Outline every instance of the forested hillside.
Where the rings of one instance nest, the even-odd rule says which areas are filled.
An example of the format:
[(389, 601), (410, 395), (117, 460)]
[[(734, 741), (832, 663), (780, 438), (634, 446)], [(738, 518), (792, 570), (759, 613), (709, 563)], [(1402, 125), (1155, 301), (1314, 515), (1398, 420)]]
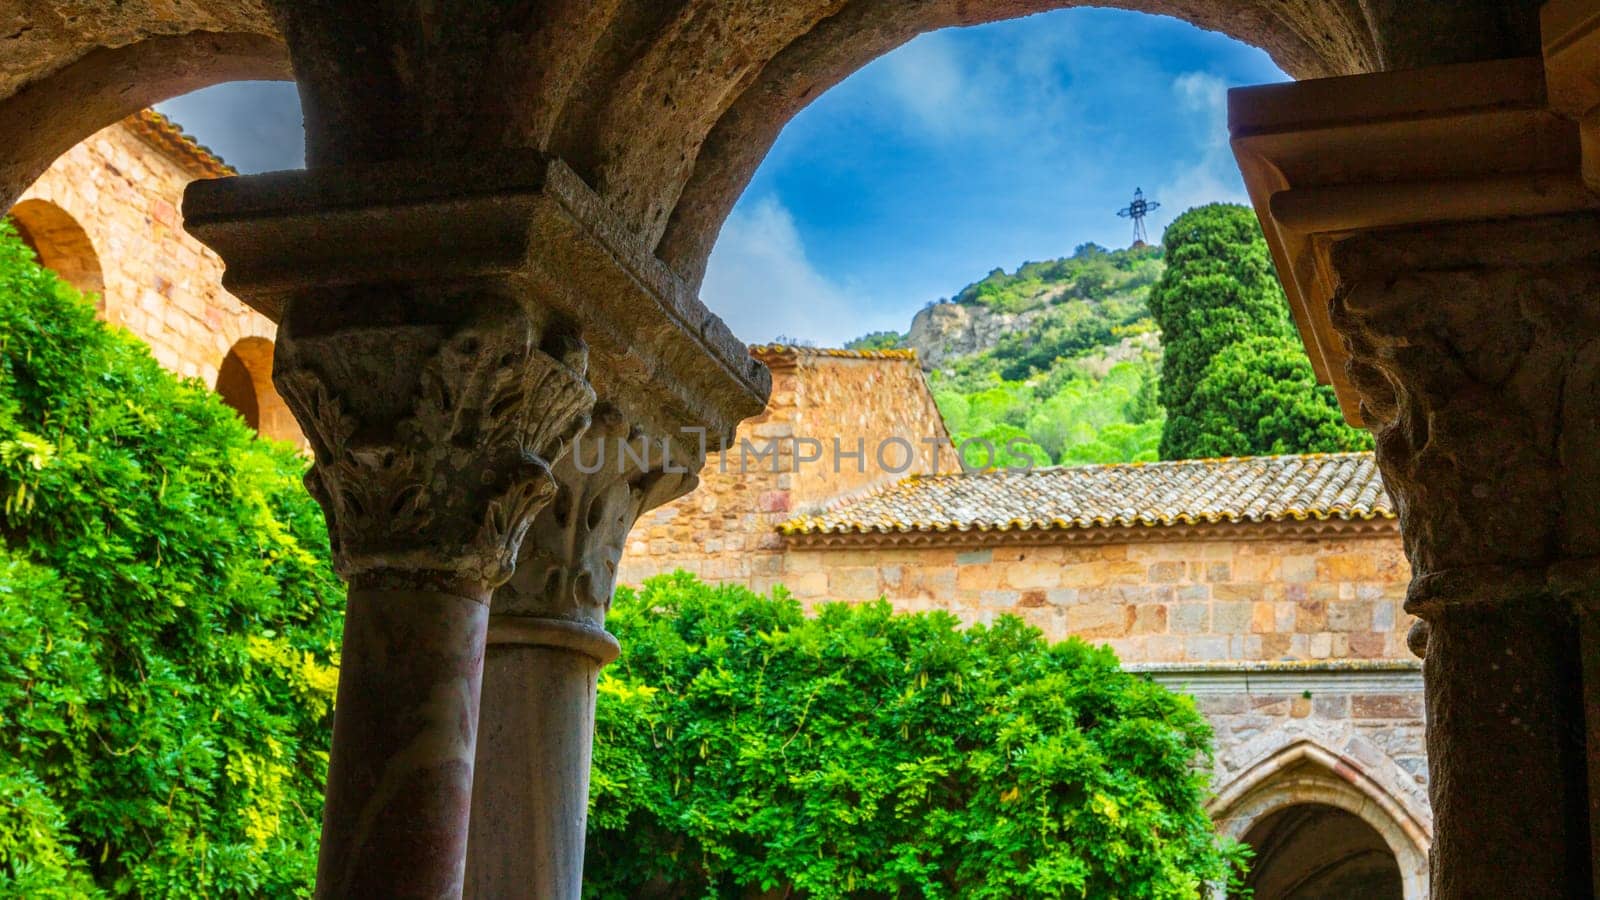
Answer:
[(911, 346), (931, 365), (930, 386), (955, 440), (979, 437), (1000, 450), (1003, 459), (1017, 463), (1004, 449), (1013, 438), (1028, 437), (1034, 464), (1075, 464), (1157, 458), (1164, 415), (1156, 397), (1161, 347), (1146, 299), (1164, 269), (1160, 247), (1111, 251), (1086, 243), (1069, 258), (1026, 263), (1009, 273), (998, 269), (958, 292), (953, 299), (924, 308), (907, 335), (873, 334), (851, 343), (853, 347)]
[[(1087, 243), (1062, 260), (1025, 263), (1009, 274), (1001, 269), (918, 312), (908, 333), (875, 332), (850, 343), (855, 348), (913, 347), (923, 361), (938, 405), (956, 442), (978, 438), (999, 450), (997, 464), (1064, 465), (1210, 456), (1350, 450), (1371, 446), (1367, 433), (1344, 426), (1330, 389), (1317, 385), (1294, 331), (1254, 215), (1244, 207), (1216, 204), (1189, 211), (1174, 221), (1164, 245), (1111, 251)], [(988, 452), (970, 448), (969, 462), (983, 464)]]

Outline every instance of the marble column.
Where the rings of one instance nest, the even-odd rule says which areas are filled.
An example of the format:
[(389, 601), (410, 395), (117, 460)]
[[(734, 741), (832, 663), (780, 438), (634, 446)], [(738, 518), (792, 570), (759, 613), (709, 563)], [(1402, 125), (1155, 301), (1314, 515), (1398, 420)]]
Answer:
[[(692, 484), (644, 471), (586, 481), (561, 467), (603, 393), (609, 429), (627, 408), (630, 427), (667, 435), (679, 423), (709, 423), (721, 433), (763, 408), (769, 375), (664, 267), (633, 246), (595, 197), (563, 164), (534, 156), (499, 154), (492, 158), (369, 164), (195, 183), (185, 197), (186, 226), (226, 261), (225, 287), (280, 322), (274, 381), (316, 452), (307, 484), (327, 514), (336, 565), (351, 585), (317, 888), (320, 897), (459, 897), (463, 891), (486, 639), (493, 642), (496, 674), (506, 653), (527, 661), (492, 679), (493, 724), (505, 714), (535, 747), (495, 732), (498, 748), (550, 762), (534, 783), (503, 788), (513, 800), (496, 808), (514, 830), (494, 837), (505, 853), (531, 854), (574, 896), (579, 882), (595, 666), (616, 652), (599, 619), (615, 562), (614, 543), (640, 507)], [(509, 607), (517, 618), (491, 618), (490, 595), (511, 576), (526, 546), (562, 562), (565, 584), (517, 589), (506, 597), (567, 598)], [(536, 517), (549, 503), (554, 509), (527, 540)], [(527, 846), (503, 844), (533, 830)], [(533, 704), (519, 687), (547, 698)]]
[(495, 594), (492, 609), (468, 863), (467, 895), (482, 898), (574, 900), (580, 896), (597, 676), (601, 666), (618, 656), (618, 643), (603, 629), (625, 540), (639, 514), (690, 491), (705, 457), (692, 432), (657, 436), (645, 432), (616, 407), (602, 401), (592, 426), (556, 468), (557, 495), (532, 524), (514, 578)]

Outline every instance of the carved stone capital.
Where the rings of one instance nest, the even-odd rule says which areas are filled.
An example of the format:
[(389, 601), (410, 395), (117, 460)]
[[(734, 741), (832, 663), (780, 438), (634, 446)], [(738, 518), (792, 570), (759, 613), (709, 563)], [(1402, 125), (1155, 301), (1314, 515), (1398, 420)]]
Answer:
[[(493, 603), (494, 621), (512, 620), (574, 622), (601, 629), (615, 587), (617, 572), (628, 533), (641, 514), (693, 490), (706, 455), (703, 447), (667, 436), (654, 436), (627, 420), (616, 407), (603, 403), (596, 408), (593, 424), (555, 468), (556, 495), (537, 517), (524, 544), (514, 577), (496, 593)], [(509, 626), (501, 625), (502, 641), (513, 642)], [(528, 642), (527, 627), (522, 628), (519, 642)]]
[(297, 335), (292, 313), (280, 333), (274, 382), (300, 422), (316, 454), (305, 484), (326, 511), (336, 570), (355, 584), (397, 572), (412, 580), (419, 574), (491, 589), (511, 576), (519, 547), (534, 515), (557, 490), (550, 468), (587, 424), (595, 395), (584, 379), (586, 348), (573, 336), (539, 334), (529, 317), (515, 309), (494, 306), (454, 328), (429, 325), (353, 327), (311, 337)]
[[(1330, 258), (1338, 276), (1331, 317), (1349, 355), (1348, 376), (1360, 399), (1363, 418), (1376, 435), (1384, 479), (1399, 508), (1406, 547), (1420, 581), (1457, 569), (1542, 570), (1553, 563), (1600, 554), (1600, 387), (1600, 214), (1584, 214), (1402, 228), (1351, 237), (1333, 245)], [(1475, 579), (1512, 589), (1530, 578)]]
[(1328, 251), (1347, 236), (1426, 224), (1547, 216), (1600, 208), (1579, 175), (1581, 153), (1578, 126), (1548, 104), (1543, 60), (1532, 57), (1307, 81), (1233, 90), (1228, 101), (1232, 145), (1308, 354), (1320, 380), (1332, 384), (1348, 421), (1362, 425), (1356, 390), (1346, 375), (1347, 354), (1329, 316), (1333, 288), (1341, 276)]
[[(508, 576), (529, 517), (556, 494), (556, 481), (573, 481), (566, 501), (613, 522), (632, 519), (631, 504), (646, 502), (666, 484), (637, 475), (605, 485), (556, 478), (551, 470), (579, 431), (597, 392), (645, 433), (667, 434), (689, 423), (721, 438), (763, 407), (771, 376), (691, 291), (613, 220), (593, 192), (564, 165), (533, 153), (510, 151), (489, 156), (455, 155), (448, 165), (425, 159), (196, 182), (185, 192), (185, 225), (228, 263), (224, 286), (281, 324), (276, 380), (318, 453), (309, 484), (327, 509), (340, 572), (361, 579), (387, 571), (430, 572), (492, 588)], [(571, 596), (594, 594), (581, 580), (610, 586), (603, 559), (572, 573)], [(546, 551), (564, 559), (572, 554), (553, 544)], [(583, 619), (570, 606), (554, 617)]]

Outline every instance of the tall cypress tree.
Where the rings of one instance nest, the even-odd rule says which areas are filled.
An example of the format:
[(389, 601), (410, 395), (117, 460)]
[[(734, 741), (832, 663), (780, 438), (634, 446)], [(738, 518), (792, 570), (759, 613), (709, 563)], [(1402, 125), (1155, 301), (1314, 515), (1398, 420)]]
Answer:
[(1161, 441), (1162, 458), (1175, 459), (1212, 456), (1340, 451), (1370, 447), (1370, 436), (1344, 424), (1331, 389), (1317, 385), (1294, 328), (1256, 218), (1248, 208), (1231, 204), (1212, 204), (1189, 210), (1173, 221), (1164, 234), (1167, 269), (1150, 293), (1149, 307), (1161, 330), (1164, 351), (1160, 398), (1168, 413)]

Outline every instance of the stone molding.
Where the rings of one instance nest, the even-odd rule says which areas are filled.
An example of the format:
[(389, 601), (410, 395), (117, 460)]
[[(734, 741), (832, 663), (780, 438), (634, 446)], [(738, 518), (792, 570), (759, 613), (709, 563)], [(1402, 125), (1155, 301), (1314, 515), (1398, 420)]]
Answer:
[(738, 421), (761, 413), (771, 388), (771, 374), (681, 280), (637, 242), (586, 184), (563, 163), (528, 151), (505, 150), (490, 157), (459, 156), (446, 165), (426, 160), (344, 166), (193, 182), (184, 193), (185, 227), (229, 262), (223, 286), (275, 321), (283, 319), (289, 299), (308, 290), (347, 295), (364, 285), (450, 282), (485, 287), (518, 299), (538, 321), (561, 320), (589, 346), (590, 384), (637, 426), (688, 445), (677, 429), (693, 422), (715, 439), (731, 440)]
[[(185, 193), (185, 226), (228, 262), (224, 286), (282, 325), (276, 379), (319, 453), (309, 485), (328, 510), (341, 572), (350, 578), (384, 570), (433, 571), (493, 587), (505, 580), (531, 517), (547, 500), (560, 498), (552, 468), (587, 423), (588, 408), (599, 394), (620, 421), (668, 446), (675, 460), (700, 460), (709, 438), (730, 439), (739, 420), (762, 411), (770, 385), (770, 373), (662, 264), (636, 246), (570, 168), (534, 154), (508, 152), (491, 159), (465, 158), (444, 166), (426, 159), (194, 182)], [(600, 621), (567, 608), (556, 614)], [(658, 491), (632, 483), (622, 493)]]
[(497, 615), (490, 616), (486, 643), (491, 646), (532, 646), (568, 650), (590, 657), (599, 665), (606, 665), (620, 656), (621, 648), (616, 638), (604, 629), (568, 620), (519, 615)]
[(1547, 101), (1543, 60), (1532, 57), (1231, 90), (1229, 112), (1232, 146), (1318, 378), (1333, 385), (1347, 420), (1364, 424), (1360, 391), (1345, 371), (1349, 356), (1330, 317), (1330, 304), (1340, 276), (1329, 256), (1333, 243), (1355, 234), (1402, 226), (1556, 214), (1600, 208), (1581, 178), (1579, 127)]
[(1031, 545), (1086, 545), (1255, 540), (1306, 540), (1399, 535), (1399, 522), (1391, 517), (1366, 520), (1343, 519), (1205, 523), (1154, 526), (1077, 528), (870, 532), (799, 533), (782, 535), (783, 544), (798, 549), (850, 549), (895, 547), (977, 547)]
[(1422, 693), (1423, 685), (1420, 663), (1409, 661), (1316, 660), (1311, 661), (1204, 664), (1180, 663), (1149, 663), (1124, 665), (1125, 671), (1143, 675), (1164, 686), (1191, 695), (1294, 694), (1309, 691), (1315, 694)]

